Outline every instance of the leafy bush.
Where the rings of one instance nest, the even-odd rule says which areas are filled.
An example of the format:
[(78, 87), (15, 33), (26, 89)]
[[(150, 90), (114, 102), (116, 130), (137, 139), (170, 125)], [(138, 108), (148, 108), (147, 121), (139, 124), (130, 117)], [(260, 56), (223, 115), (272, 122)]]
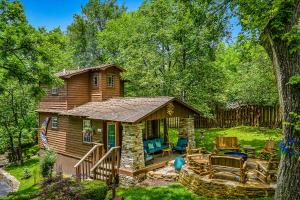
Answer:
[(40, 165), (41, 170), (40, 170), (43, 177), (50, 177), (52, 176), (53, 168), (57, 158), (56, 153), (52, 150), (47, 150), (46, 149), (45, 154), (41, 160)]
[(22, 179), (27, 179), (31, 177), (32, 175), (31, 174), (31, 170), (30, 172), (29, 168), (26, 168), (23, 170), (23, 174)]
[(100, 200), (104, 200), (107, 194), (108, 188), (104, 182), (96, 180), (92, 180), (94, 181), (82, 181), (81, 186), (82, 184), (83, 190), (81, 193), (81, 198), (83, 199)]
[(31, 156), (37, 155), (40, 149), (39, 145), (35, 145), (31, 147), (28, 149), (28, 155)]
[(41, 192), (39, 194), (39, 199), (48, 200), (59, 200), (64, 199), (81, 200), (80, 195), (81, 190), (82, 192), (82, 188), (80, 184), (69, 178), (53, 177), (55, 178), (49, 178), (45, 180), (42, 184)]
[(104, 182), (95, 180), (91, 181), (83, 181), (80, 183), (75, 182), (75, 180), (70, 178), (64, 178), (57, 176), (58, 177), (50, 178), (46, 179), (42, 184), (41, 191), (39, 195), (39, 199), (47, 200), (57, 199), (61, 199), (84, 200), (104, 200), (107, 194), (108, 189), (105, 183)]

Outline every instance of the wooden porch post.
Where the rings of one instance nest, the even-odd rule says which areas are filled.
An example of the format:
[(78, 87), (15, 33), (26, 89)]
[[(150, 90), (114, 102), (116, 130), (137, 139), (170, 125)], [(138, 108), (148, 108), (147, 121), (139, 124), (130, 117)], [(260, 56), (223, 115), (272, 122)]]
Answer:
[(166, 117), (165, 119), (163, 119), (164, 133), (164, 141), (165, 143), (169, 142), (168, 135), (168, 122)]

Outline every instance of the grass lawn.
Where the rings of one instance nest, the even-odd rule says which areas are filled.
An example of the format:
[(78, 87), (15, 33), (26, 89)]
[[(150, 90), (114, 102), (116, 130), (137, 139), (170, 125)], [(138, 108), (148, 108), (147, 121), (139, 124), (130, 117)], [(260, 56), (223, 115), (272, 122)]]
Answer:
[[(259, 150), (263, 148), (266, 140), (272, 138), (278, 142), (281, 138), (282, 134), (282, 130), (280, 129), (261, 128), (244, 126), (238, 126), (240, 127), (226, 128), (221, 128), (201, 129), (206, 132), (204, 132), (205, 138), (203, 142), (200, 141), (200, 129), (195, 129), (195, 135), (196, 143), (197, 147), (205, 147), (207, 150), (212, 151), (214, 146), (213, 142), (214, 142), (215, 137), (220, 136), (234, 136), (238, 137), (239, 143), (242, 146), (248, 146), (246, 145), (252, 146)], [(177, 143), (178, 135), (178, 129), (169, 129), (169, 140), (175, 144)]]
[[(127, 200), (174, 200), (172, 199), (181, 200), (212, 200), (212, 198), (203, 197), (195, 195), (180, 184), (176, 183), (177, 184), (172, 184), (167, 186), (151, 187), (138, 187), (122, 188), (118, 188), (117, 190), (117, 194), (118, 196), (122, 196)], [(272, 198), (255, 198), (251, 200), (271, 200)]]
[[(35, 157), (25, 161), (23, 166), (16, 165), (12, 165), (4, 169), (9, 172), (9, 173), (17, 178), (20, 182), (19, 191), (5, 198), (0, 198), (1, 200), (4, 199), (27, 199), (38, 191), (39, 187), (39, 185), (34, 183), (34, 178), (36, 178), (36, 183), (39, 183), (41, 179), (40, 177), (39, 168), (39, 157)], [(26, 167), (30, 170), (32, 176), (30, 178), (26, 179), (22, 179), (24, 170)]]

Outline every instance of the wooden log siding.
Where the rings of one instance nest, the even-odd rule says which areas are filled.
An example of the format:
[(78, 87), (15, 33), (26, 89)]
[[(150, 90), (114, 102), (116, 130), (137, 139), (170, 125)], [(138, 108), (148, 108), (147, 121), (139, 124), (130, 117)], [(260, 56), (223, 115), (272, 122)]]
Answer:
[[(99, 86), (103, 89), (101, 89), (102, 93), (102, 100), (105, 100), (114, 97), (122, 97), (121, 85), (120, 76), (120, 71), (116, 68), (110, 68), (101, 72), (101, 81), (100, 79), (101, 86)], [(114, 86), (112, 87), (108, 87), (107, 84), (107, 76), (110, 74), (114, 75)]]
[(71, 109), (78, 106), (83, 104), (89, 102), (90, 98), (90, 92), (89, 94), (90, 88), (90, 82), (89, 73), (83, 73), (85, 74), (78, 75), (68, 79), (68, 85), (67, 89), (68, 101), (67, 100), (68, 105), (68, 109)]
[[(50, 120), (47, 132), (47, 137), (50, 147), (54, 149), (58, 153), (69, 156), (77, 157), (81, 157), (85, 155), (93, 146), (92, 144), (83, 143), (82, 136), (82, 122), (83, 118), (75, 117), (71, 117), (58, 115), (58, 128), (54, 130), (51, 126), (51, 120)], [(101, 127), (103, 131), (103, 122), (98, 120), (92, 120), (91, 122), (93, 127), (97, 129)], [(47, 116), (50, 117), (55, 115), (44, 113), (39, 113), (39, 124), (41, 125), (44, 120)], [(103, 136), (97, 133), (92, 136), (92, 142), (99, 142), (103, 141)], [(40, 144), (40, 139), (39, 142)]]
[(60, 87), (59, 87), (57, 95), (52, 95), (51, 92), (51, 87), (49, 90), (46, 86), (42, 86), (43, 88), (47, 90), (47, 95), (45, 95), (39, 105), (39, 108), (42, 109), (53, 109), (62, 110), (67, 109), (67, 85), (65, 82), (65, 84)]
[[(216, 111), (212, 118), (207, 118), (200, 116), (196, 116), (194, 121), (195, 123), (195, 128), (219, 128), (217, 127), (224, 128), (231, 127), (243, 125), (264, 127), (281, 128), (282, 124), (281, 115), (279, 107), (261, 106), (256, 106), (252, 105), (250, 106), (243, 106), (239, 108), (233, 109), (220, 109)], [(168, 118), (169, 128), (179, 128), (179, 117)]]

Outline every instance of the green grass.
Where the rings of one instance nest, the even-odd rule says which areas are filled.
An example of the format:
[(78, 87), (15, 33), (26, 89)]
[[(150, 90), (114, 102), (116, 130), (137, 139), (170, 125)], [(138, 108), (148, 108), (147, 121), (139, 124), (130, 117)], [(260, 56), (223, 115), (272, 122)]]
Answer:
[[(122, 196), (127, 200), (174, 200), (172, 199), (181, 200), (212, 200), (212, 198), (202, 197), (204, 196), (198, 196), (194, 194), (185, 188), (185, 187), (178, 183), (174, 184), (171, 184), (166, 186), (148, 187), (138, 187), (122, 188), (118, 188), (117, 190), (117, 194), (118, 196)], [(261, 198), (251, 199), (254, 200), (270, 200), (273, 198), (268, 198), (264, 197), (266, 198)]]
[[(222, 128), (202, 129), (206, 132), (204, 133), (205, 137), (204, 142), (200, 142), (200, 129), (195, 129), (195, 135), (196, 143), (197, 147), (205, 147), (207, 150), (212, 151), (214, 146), (213, 144), (215, 137), (220, 136), (234, 136), (238, 137), (239, 143), (242, 146), (252, 146), (259, 150), (263, 148), (266, 140), (272, 138), (278, 142), (281, 138), (282, 134), (282, 130), (280, 129), (261, 128), (244, 126), (238, 126), (240, 127), (226, 128), (220, 129)], [(176, 144), (178, 137), (178, 129), (169, 129), (169, 138), (170, 142)]]
[[(39, 157), (35, 157), (25, 161), (23, 166), (17, 165), (12, 165), (5, 168), (5, 170), (9, 172), (9, 173), (17, 178), (20, 182), (20, 184), (18, 192), (14, 193), (13, 193), (7, 197), (1, 198), (1, 200), (4, 199), (25, 199), (34, 194), (38, 191), (39, 187), (38, 183), (40, 182), (41, 178), (40, 179), (39, 166)], [(31, 177), (27, 179), (23, 179), (23, 173), (25, 168), (29, 169), (32, 175)], [(37, 184), (34, 183), (34, 177), (36, 177), (36, 182)]]

